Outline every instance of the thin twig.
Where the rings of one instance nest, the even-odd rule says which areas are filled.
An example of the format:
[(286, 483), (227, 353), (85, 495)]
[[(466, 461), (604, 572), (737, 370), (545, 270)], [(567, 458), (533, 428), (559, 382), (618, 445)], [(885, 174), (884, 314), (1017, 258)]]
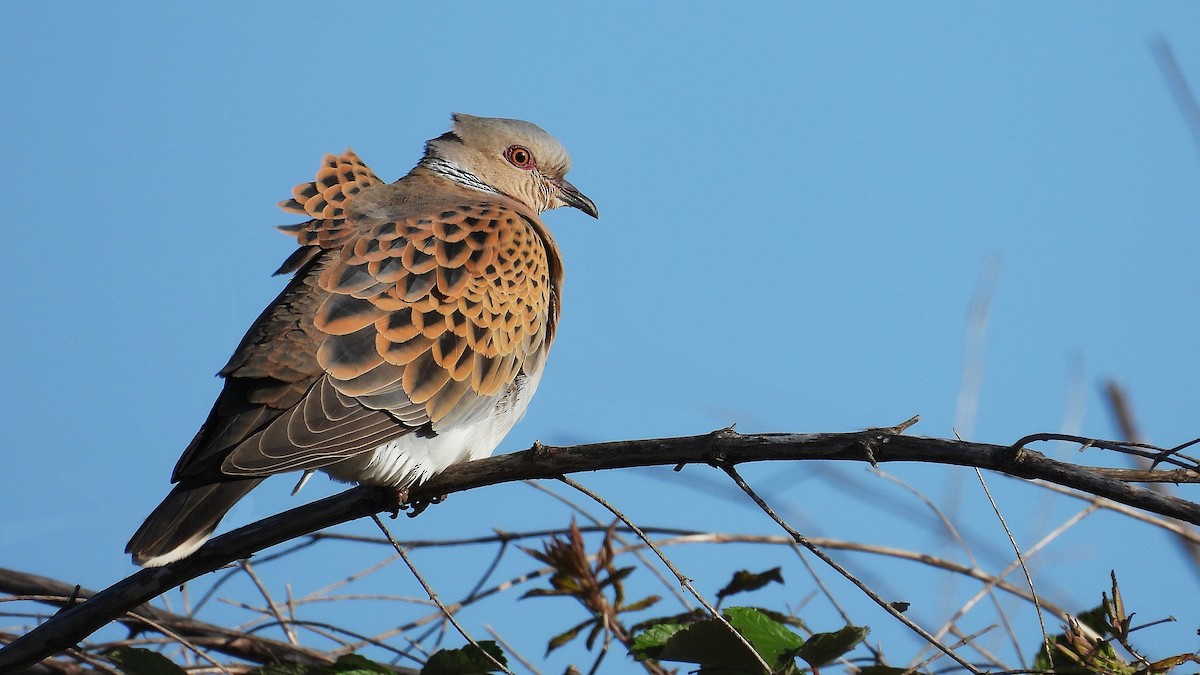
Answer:
[(1096, 497), (1090, 494), (1076, 489), (1042, 481), (1033, 481), (1032, 484), (1050, 491), (1092, 503), (1100, 508), (1118, 513), (1122, 515), (1166, 531), (1184, 540), (1200, 545), (1200, 533), (1186, 524), (1152, 515), (1132, 507), (1108, 499)]
[[(1187, 455), (1183, 455), (1178, 451), (1200, 443), (1200, 438), (1190, 440), (1171, 448), (1164, 448), (1146, 443), (1130, 441), (1121, 442), (1090, 438), (1071, 434), (1046, 432), (1025, 435), (1013, 444), (1012, 448), (1021, 448), (1034, 442), (1060, 441), (1080, 444), (1080, 449), (1097, 448), (1154, 460), (1154, 464), (1166, 463), (1194, 471), (1200, 467), (1200, 461)], [(1181, 476), (1186, 477), (1192, 474), (1185, 472)], [(1188, 480), (1182, 480), (1179, 482), (1195, 482)], [(1115, 470), (1131, 473), (1126, 470)]]
[[(798, 543), (794, 541), (789, 541), (793, 550), (797, 553), (797, 557), (806, 569), (820, 591), (832, 605), (846, 625), (856, 625), (818, 574), (813, 566), (802, 553)], [(881, 650), (875, 647), (864, 640), (863, 644), (866, 649), (870, 651), (876, 662), (880, 662), (882, 658)]]
[[(133, 610), (140, 616), (147, 616), (178, 634), (184, 635), (195, 644), (210, 644), (212, 650), (253, 662), (328, 664), (333, 661), (320, 652), (269, 639), (251, 638), (236, 630), (199, 621), (193, 618), (174, 614), (144, 605)], [(24, 599), (60, 606), (69, 607), (81, 597), (91, 597), (93, 592), (87, 589), (78, 589), (73, 585), (43, 577), (0, 568), (0, 589), (8, 593), (37, 590), (41, 593), (0, 597), (0, 603)], [(135, 633), (144, 629), (145, 625), (126, 615), (115, 619)], [(34, 618), (44, 622), (46, 615), (39, 615)]]
[(484, 628), (495, 641), (504, 649), (505, 653), (510, 655), (524, 666), (535, 675), (540, 675), (540, 671), (514, 647), (510, 644), (491, 626), (485, 624)]
[(771, 673), (772, 669), (754, 647), (692, 586), (690, 579), (683, 575), (656, 545), (626, 516), (598, 494), (566, 476), (560, 476), (559, 480), (588, 496), (606, 508), (629, 527), (659, 558), (679, 581), (711, 615), (726, 627), (737, 640), (743, 644), (746, 648), (762, 666), (765, 673)]
[(405, 551), (395, 540), (387, 528), (376, 514), (372, 514), (371, 518), (380, 530), (389, 541), (434, 603), (438, 606), (446, 618), (464, 638), (498, 668), (504, 672), (513, 675), (509, 669), (487, 651), (482, 648), (461, 626), (450, 611), (442, 604), (437, 594), (420, 573), (410, 559)]
[(479, 577), (473, 586), (467, 592), (468, 596), (472, 595), (482, 589), (496, 571), (499, 565), (509, 550), (509, 542), (506, 540), (500, 542), (498, 547), (490, 562)]
[[(1122, 386), (1113, 379), (1105, 384), (1105, 393), (1111, 411), (1124, 438), (1131, 442), (1139, 442), (1143, 440), (1128, 396)], [(1175, 539), (1181, 550), (1188, 559), (1194, 569), (1200, 569), (1200, 545), (1191, 539), (1176, 534)], [(1152, 467), (1152, 461), (1144, 458), (1135, 458), (1134, 461), (1143, 471)], [(1168, 485), (1150, 485), (1150, 489), (1162, 493), (1172, 493)], [(1194, 528), (1183, 526), (1190, 533), (1194, 534)]]
[[(960, 637), (959, 641), (950, 646), (952, 650), (969, 644), (996, 665), (1000, 665), (995, 658), (978, 648), (974, 643), (975, 639), (993, 630), (996, 626), (992, 625), (964, 637)], [(920, 663), (910, 666), (907, 670), (911, 672), (916, 672), (926, 667), (935, 661), (943, 657), (944, 653), (936, 653)]]
[(611, 631), (605, 631), (604, 638), (604, 643), (602, 647), (598, 652), (587, 675), (596, 675), (602, 662), (608, 654), (611, 648), (612, 639), (612, 635)]
[(233, 675), (228, 670), (204, 651), (200, 649), (183, 636), (171, 630), (165, 626), (147, 617), (130, 612), (129, 615), (138, 620), (152, 627), (159, 632), (169, 637), (183, 646), (227, 675)]
[[(569, 447), (542, 446), (533, 450), (458, 465), (414, 489), (409, 497), (417, 499), (529, 478), (556, 478), (566, 473), (637, 466), (819, 459), (854, 462), (922, 462), (975, 466), (1027, 479), (1046, 480), (1194, 524), (1200, 524), (1200, 504), (1101, 476), (1086, 466), (1053, 460), (1031, 449), (915, 437), (875, 429), (854, 433), (741, 435), (729, 431), (685, 438), (626, 441)], [(76, 644), (100, 628), (165, 591), (263, 549), (304, 536), (333, 525), (393, 508), (395, 498), (373, 488), (360, 486), (216, 537), (189, 557), (160, 568), (142, 570), (79, 603), (75, 603), (0, 649), (0, 671), (23, 668)], [(1184, 446), (1165, 451), (1174, 464), (1195, 461), (1172, 453)]]
[(956, 654), (921, 627), (906, 617), (888, 602), (879, 596), (856, 577), (814, 545), (803, 535), (794, 529), (779, 517), (769, 505), (759, 497), (755, 491), (749, 486), (730, 463), (720, 466), (749, 497), (770, 517), (794, 538), (796, 542), (803, 546), (857, 587), (885, 611), (952, 658), (969, 671), (977, 675), (983, 675), (974, 666)]
[[(962, 631), (957, 627), (952, 628), (952, 633), (964, 643), (983, 657), (996, 667), (1003, 669), (1007, 666), (996, 656), (986, 649), (981, 646), (976, 639), (977, 638), (995, 628), (995, 623), (970, 635), (964, 635)], [(940, 657), (941, 653), (934, 656)], [(1023, 663), (1022, 668), (1027, 667)]]
[[(978, 282), (970, 302), (964, 335), (964, 353), (961, 379), (957, 397), (954, 421), (952, 432), (957, 439), (974, 438), (974, 429), (977, 419), (984, 372), (986, 339), (991, 306), (1001, 269), (1001, 258), (992, 254), (982, 266)], [(942, 498), (944, 512), (949, 515), (946, 520), (955, 520), (960, 517), (964, 501), (965, 481), (962, 472), (951, 471), (947, 473)], [(948, 577), (941, 580), (939, 587), (942, 597), (947, 598), (953, 597), (954, 578)]]
[[(285, 583), (286, 606), (288, 614), (289, 623), (294, 622), (297, 618), (296, 611), (297, 607), (297, 603), (293, 594), (292, 583)], [(292, 632), (289, 627), (288, 631), (290, 635)]]
[[(357, 640), (362, 644), (371, 645), (390, 652), (398, 657), (411, 659), (415, 662), (420, 662), (409, 653), (380, 641), (376, 641), (370, 637), (338, 625), (323, 622), (308, 620), (300, 620), (295, 622), (296, 627), (308, 629), (326, 638), (343, 645), (339, 651), (348, 653), (347, 648), (354, 644), (334, 636), (343, 635)], [(253, 629), (253, 631), (263, 630), (274, 627), (274, 623), (268, 622)], [(328, 633), (323, 633), (316, 629), (324, 629)]]
[[(1015, 587), (1002, 580), (1020, 566), (1019, 558), (1011, 563), (998, 573), (985, 580), (985, 585), (956, 612), (936, 634), (940, 637), (986, 595), (987, 590), (994, 585), (1033, 603), (1033, 595), (1016, 592)], [(1090, 505), (1065, 521), (1024, 552), (1024, 560), (1030, 560), (1059, 536), (1098, 509), (1095, 504)], [(1042, 609), (1050, 611), (1063, 621), (1069, 621), (1074, 616), (1060, 607), (1054, 606), (1039, 597), (1038, 600)], [(1083, 626), (1084, 630), (1091, 631), (1089, 627)]]
[[(876, 474), (905, 489), (936, 515), (945, 530), (963, 551), (973, 568), (979, 569), (980, 566), (973, 552), (951, 520), (930, 499), (908, 483), (879, 469), (874, 469)], [(1023, 668), (1026, 664), (1017, 636), (998, 597), (993, 590), (991, 585), (985, 587), (1013, 649), (1019, 656)], [(943, 632), (939, 632), (934, 634), (940, 638)]]
[(983, 380), (984, 356), (989, 311), (1001, 267), (1000, 259), (992, 256), (984, 265), (977, 288), (971, 301), (966, 332), (964, 364), (953, 428), (965, 438), (973, 437), (973, 429), (977, 416), (979, 396)]
[[(395, 555), (384, 559), (369, 566), (355, 573), (342, 578), (335, 582), (309, 593), (300, 600), (305, 601), (323, 596), (334, 590), (366, 577), (392, 564), (401, 557)], [(374, 540), (377, 544), (389, 545), (386, 539)]]
[[(679, 589), (668, 580), (656, 566), (651, 564), (648, 558), (637, 548), (632, 548), (633, 554), (641, 563), (643, 567), (658, 579), (664, 588), (678, 600), (682, 607), (689, 611), (693, 609), (686, 597)], [(593, 523), (596, 530), (607, 531), (608, 526), (601, 523), (599, 519), (593, 516), (569, 498), (536, 481), (524, 481), (525, 484), (545, 493), (564, 504)], [(621, 544), (628, 546), (628, 542), (621, 538), (617, 538)], [(589, 528), (580, 528), (581, 532), (586, 532)]]
[[(1019, 562), (1030, 590), (1043, 639), (1043, 643), (1046, 647), (1048, 656), (1052, 650), (1051, 639), (1046, 629), (1045, 623), (1040, 601), (1033, 581), (1021, 551), (997, 504), (994, 499), (980, 470), (976, 468), (977, 477), (997, 518), (1002, 526)], [(1054, 660), (1050, 657), (1051, 666)]]
[(266, 603), (267, 609), (270, 613), (277, 620), (289, 643), (298, 646), (298, 641), (296, 636), (293, 631), (289, 628), (289, 623), (282, 615), (277, 604), (273, 599), (247, 559), (240, 561), (240, 568), (248, 575)]
[(1151, 49), (1158, 63), (1169, 90), (1190, 132), (1198, 152), (1200, 152), (1200, 108), (1188, 82), (1184, 76), (1170, 44), (1160, 33), (1151, 42)]

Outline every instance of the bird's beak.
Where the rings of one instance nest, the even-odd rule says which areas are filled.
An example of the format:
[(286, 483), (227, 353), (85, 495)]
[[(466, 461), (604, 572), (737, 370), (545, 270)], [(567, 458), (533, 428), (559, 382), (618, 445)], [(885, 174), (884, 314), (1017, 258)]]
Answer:
[(596, 206), (592, 200), (586, 196), (570, 183), (564, 179), (554, 181), (558, 191), (556, 196), (558, 201), (563, 205), (573, 207), (578, 209), (594, 218), (598, 218), (598, 211)]

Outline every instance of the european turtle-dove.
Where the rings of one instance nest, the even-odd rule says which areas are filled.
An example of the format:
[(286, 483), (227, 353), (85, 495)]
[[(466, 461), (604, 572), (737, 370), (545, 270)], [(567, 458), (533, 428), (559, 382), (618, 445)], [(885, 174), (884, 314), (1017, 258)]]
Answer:
[(225, 385), (209, 416), (176, 465), (172, 477), (175, 487), (133, 536), (126, 549), (140, 566), (159, 566), (187, 556), (204, 543), (230, 508), (270, 474), (319, 468), (336, 479), (405, 489), (457, 463), (488, 456), (522, 415), (539, 382), (558, 321), (562, 266), (557, 246), (538, 215), (545, 210), (570, 205), (596, 218), (595, 204), (564, 179), (571, 162), (560, 142), (529, 122), (455, 114), (451, 131), (429, 141), (419, 165), (395, 183), (385, 184), (352, 152), (327, 157), (314, 182), (300, 184), (280, 207), (313, 219), (280, 229), (297, 237), (301, 247), (278, 270), (295, 276), (252, 326), (221, 373)]

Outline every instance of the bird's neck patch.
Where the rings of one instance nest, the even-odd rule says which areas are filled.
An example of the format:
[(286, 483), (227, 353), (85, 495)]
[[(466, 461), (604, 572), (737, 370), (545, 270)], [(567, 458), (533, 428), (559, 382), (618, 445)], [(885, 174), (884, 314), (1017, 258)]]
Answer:
[(427, 155), (419, 161), (418, 165), (440, 176), (466, 187), (493, 194), (502, 194), (499, 190), (485, 183), (475, 175), (449, 160), (435, 155)]

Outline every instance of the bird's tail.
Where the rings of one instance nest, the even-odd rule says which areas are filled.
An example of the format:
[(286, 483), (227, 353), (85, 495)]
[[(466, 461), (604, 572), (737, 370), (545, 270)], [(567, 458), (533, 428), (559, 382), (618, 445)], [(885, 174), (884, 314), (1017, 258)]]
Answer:
[(208, 539), (220, 521), (233, 506), (264, 478), (247, 478), (200, 485), (178, 484), (147, 518), (131, 539), (126, 548), (136, 564), (147, 567), (158, 567), (190, 555)]

